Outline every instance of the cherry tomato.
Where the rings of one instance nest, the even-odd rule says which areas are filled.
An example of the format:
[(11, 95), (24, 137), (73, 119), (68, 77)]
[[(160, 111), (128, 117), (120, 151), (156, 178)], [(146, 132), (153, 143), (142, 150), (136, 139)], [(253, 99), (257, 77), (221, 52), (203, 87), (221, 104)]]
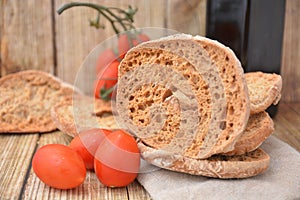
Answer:
[(118, 51), (119, 55), (125, 55), (129, 49), (133, 46), (128, 36), (128, 34), (121, 34), (118, 39)]
[(102, 70), (106, 68), (109, 64), (117, 59), (117, 57), (113, 50), (111, 48), (107, 48), (109, 49), (104, 50), (99, 56), (97, 60), (96, 69), (96, 73), (98, 74), (102, 72)]
[(108, 135), (104, 141), (100, 145), (96, 152), (94, 163), (95, 172), (99, 180), (105, 185), (109, 187), (123, 187), (129, 184), (134, 181), (138, 174), (140, 163), (140, 155), (139, 150), (137, 144), (135, 140), (132, 136), (125, 132), (121, 130), (117, 130)]
[(84, 131), (83, 131), (78, 135), (74, 137), (69, 145), (69, 146), (79, 154), (83, 160), (86, 168), (87, 169), (93, 170), (94, 168), (94, 156), (99, 145), (107, 135), (108, 135), (112, 132), (110, 130), (95, 128), (94, 128)]
[(146, 35), (141, 33), (137, 35), (137, 38), (132, 41), (133, 45), (133, 46), (137, 46), (139, 44), (143, 42), (149, 41), (151, 39)]
[(38, 149), (33, 158), (32, 162), (32, 166), (35, 173), (39, 178), (42, 181), (46, 184), (52, 187), (60, 189), (69, 189), (74, 188), (78, 186), (84, 182), (86, 174), (86, 169), (83, 161), (81, 157), (73, 150), (69, 147), (61, 144), (50, 144), (42, 147)]
[(99, 75), (97, 80), (95, 82), (94, 96), (97, 98), (102, 98), (100, 99), (108, 100), (111, 98), (112, 94), (113, 88), (116, 84), (118, 80), (118, 69), (119, 63), (118, 61), (114, 61)]
[(149, 41), (150, 39), (146, 34), (140, 33), (136, 35), (128, 33), (129, 34), (121, 34), (118, 39), (118, 49), (120, 57), (123, 55), (125, 55), (129, 49), (143, 42)]

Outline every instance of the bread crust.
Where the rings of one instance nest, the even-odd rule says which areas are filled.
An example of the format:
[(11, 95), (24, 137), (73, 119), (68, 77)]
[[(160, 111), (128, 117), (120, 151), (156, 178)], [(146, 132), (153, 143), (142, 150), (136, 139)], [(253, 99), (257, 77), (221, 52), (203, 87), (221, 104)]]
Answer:
[(248, 122), (248, 123), (245, 130), (235, 144), (235, 146), (234, 150), (226, 153), (221, 154), (224, 155), (240, 155), (253, 151), (259, 147), (273, 132), (274, 130), (274, 125), (273, 121), (266, 111), (250, 115)]
[(250, 106), (250, 110), (252, 115), (253, 114), (261, 112), (267, 109), (269, 106), (278, 104), (279, 101), (281, 97), (282, 83), (282, 79), (280, 75), (273, 73), (264, 73), (259, 71), (257, 72), (251, 72), (245, 73), (245, 76), (249, 90)]
[(1, 118), (0, 123), (0, 132), (7, 133), (13, 132), (14, 133), (26, 133), (47, 132), (55, 130), (56, 126), (52, 121), (50, 114), (51, 107), (60, 102), (71, 99), (74, 91), (77, 93), (79, 92), (73, 87), (50, 74), (42, 71), (34, 70), (27, 70), (4, 76), (0, 80), (0, 114)]
[(51, 113), (52, 119), (58, 129), (74, 138), (79, 132), (91, 128), (101, 128), (110, 130), (114, 130), (118, 128), (111, 111), (110, 102), (106, 102), (102, 100), (98, 99), (94, 99), (90, 97), (86, 96), (74, 96), (74, 100), (69, 100), (56, 105), (52, 108)]
[(138, 145), (143, 159), (158, 167), (178, 172), (188, 173), (188, 174), (205, 176), (210, 177), (225, 179), (236, 178), (246, 178), (258, 175), (266, 171), (269, 165), (270, 161), (270, 157), (260, 148), (254, 151), (247, 153), (243, 155), (227, 156), (216, 155), (206, 159), (195, 159), (183, 156), (179, 154), (174, 154), (168, 153), (162, 150), (155, 149), (147, 146), (140, 141)]
[[(238, 139), (241, 135), (245, 129), (249, 118), (250, 112), (250, 102), (247, 84), (244, 76), (244, 72), (240, 62), (232, 50), (221, 43), (217, 41), (213, 40), (203, 37), (199, 36), (195, 36), (196, 41), (202, 46), (202, 48), (206, 49), (210, 57), (219, 69), (219, 73), (222, 79), (226, 93), (227, 109), (227, 113), (226, 124), (231, 121), (236, 121), (230, 129), (225, 128), (224, 132), (228, 131), (229, 134), (225, 134), (221, 135), (216, 146), (214, 150), (214, 154), (221, 152), (228, 152), (234, 149), (235, 144)], [(228, 84), (228, 79), (233, 79), (236, 80)], [(233, 72), (233, 76), (230, 71), (229, 67), (232, 67)], [(235, 87), (237, 91), (233, 91), (229, 88)], [(239, 124), (237, 126), (234, 124)], [(225, 65), (225, 68), (222, 66)], [(228, 139), (228, 135), (230, 138)]]

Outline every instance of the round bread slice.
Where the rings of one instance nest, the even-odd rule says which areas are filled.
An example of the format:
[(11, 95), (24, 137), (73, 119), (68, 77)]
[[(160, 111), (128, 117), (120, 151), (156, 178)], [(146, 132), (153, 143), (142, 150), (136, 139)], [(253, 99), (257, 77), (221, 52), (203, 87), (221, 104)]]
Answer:
[(248, 88), (250, 101), (250, 110), (251, 114), (258, 113), (263, 111), (273, 104), (274, 105), (276, 105), (279, 101), (281, 97), (282, 81), (282, 80), (281, 76), (274, 73), (273, 74), (269, 73), (257, 72), (248, 72), (250, 73), (245, 73), (245, 76)]
[(175, 153), (181, 152), (184, 156), (203, 159), (215, 154), (233, 151), (236, 140), (244, 130), (249, 117), (250, 108), (247, 88), (240, 62), (229, 48), (215, 41), (200, 36), (194, 37), (183, 34), (172, 36), (144, 43), (130, 50), (119, 65), (119, 77), (115, 110), (115, 115), (121, 127), (134, 134), (149, 146), (158, 149), (163, 149)]
[(225, 155), (241, 155), (255, 150), (256, 149), (273, 133), (274, 129), (274, 125), (273, 121), (266, 111), (265, 113), (265, 111), (259, 113), (250, 115), (248, 122), (248, 123), (245, 130), (241, 136), (237, 141), (235, 145), (235, 147), (233, 151), (222, 154)]
[(56, 126), (52, 121), (50, 114), (50, 110), (56, 103), (71, 99), (74, 91), (73, 87), (63, 82), (49, 73), (35, 70), (27, 70), (4, 76), (0, 80), (0, 132), (5, 133), (13, 132), (14, 133), (47, 132), (55, 130)]
[(79, 134), (80, 131), (91, 128), (101, 128), (111, 130), (117, 129), (118, 128), (111, 111), (110, 103), (99, 99), (94, 99), (90, 97), (86, 96), (74, 96), (74, 100), (69, 100), (56, 105), (52, 108), (51, 113), (52, 119), (58, 129), (67, 134), (73, 137)]
[(259, 148), (251, 152), (241, 155), (227, 156), (219, 155), (215, 155), (206, 159), (195, 159), (183, 156), (179, 154), (174, 154), (168, 153), (162, 150), (155, 149), (147, 146), (143, 142), (138, 142), (138, 146), (140, 150), (142, 158), (155, 166), (173, 171), (186, 173), (194, 175), (199, 175), (204, 176), (224, 179), (237, 178), (245, 178), (255, 176), (262, 173), (267, 170), (270, 162), (270, 158), (269, 155)]

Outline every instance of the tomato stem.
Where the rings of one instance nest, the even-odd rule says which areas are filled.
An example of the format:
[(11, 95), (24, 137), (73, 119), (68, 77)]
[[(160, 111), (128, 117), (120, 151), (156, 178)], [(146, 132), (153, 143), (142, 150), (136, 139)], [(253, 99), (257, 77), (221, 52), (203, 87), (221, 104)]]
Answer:
[(60, 7), (57, 11), (58, 14), (61, 14), (66, 10), (73, 7), (79, 7), (79, 6), (92, 8), (98, 11), (98, 15), (96, 19), (94, 21), (90, 20), (90, 25), (95, 27), (98, 28), (104, 28), (104, 26), (100, 24), (100, 15), (101, 15), (107, 19), (110, 23), (115, 33), (118, 34), (121, 32), (117, 26), (115, 25), (118, 24), (122, 27), (123, 31), (127, 31), (135, 28), (133, 24), (134, 20), (133, 18), (137, 11), (137, 8), (133, 9), (130, 5), (127, 10), (125, 10), (114, 7), (108, 7), (97, 4), (92, 3), (76, 2), (71, 2), (65, 4)]
[(113, 92), (114, 88), (115, 87), (112, 87), (108, 89), (104, 88), (101, 88), (100, 91), (100, 95), (101, 99), (106, 100), (104, 101), (109, 101), (110, 99), (110, 94)]

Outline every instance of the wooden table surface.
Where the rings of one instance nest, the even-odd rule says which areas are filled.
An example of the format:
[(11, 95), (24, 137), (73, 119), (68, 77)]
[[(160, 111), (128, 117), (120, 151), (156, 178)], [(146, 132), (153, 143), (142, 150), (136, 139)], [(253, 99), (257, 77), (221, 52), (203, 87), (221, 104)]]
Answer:
[[(42, 183), (34, 174), (31, 165), (31, 160), (37, 148), (46, 144), (55, 143), (68, 144), (72, 138), (59, 131), (55, 131), (55, 132), (43, 134), (1, 134), (0, 139), (0, 200), (23, 199), (58, 199), (70, 200), (111, 199), (127, 199), (131, 200), (136, 199), (151, 199), (149, 194), (144, 189), (137, 181), (126, 187), (122, 188), (108, 188), (100, 184), (93, 172), (88, 172), (87, 174), (86, 181), (78, 188), (70, 190), (60, 190), (51, 188)], [(278, 113), (274, 119), (275, 125), (275, 135), (282, 140), (288, 143), (300, 152), (300, 103), (280, 103)]]

